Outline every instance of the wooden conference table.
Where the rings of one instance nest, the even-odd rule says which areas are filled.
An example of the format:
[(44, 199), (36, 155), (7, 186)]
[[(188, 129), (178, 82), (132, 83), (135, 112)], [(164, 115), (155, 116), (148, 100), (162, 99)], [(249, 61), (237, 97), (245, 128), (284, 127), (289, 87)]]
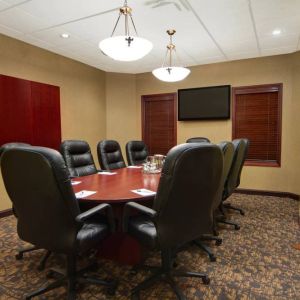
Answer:
[(160, 173), (156, 174), (144, 174), (141, 167), (128, 167), (110, 171), (111, 175), (106, 172), (101, 172), (96, 174), (75, 178), (72, 181), (79, 184), (73, 185), (73, 189), (76, 194), (82, 191), (90, 191), (97, 192), (79, 200), (82, 205), (94, 206), (101, 203), (110, 203), (113, 208), (115, 217), (118, 223), (117, 232), (105, 240), (99, 247), (101, 256), (126, 264), (135, 264), (140, 261), (142, 253), (141, 245), (134, 239), (121, 231), (121, 223), (124, 204), (131, 201), (142, 202), (146, 205), (150, 205), (155, 196), (154, 194), (143, 196), (131, 191), (145, 189), (156, 192), (160, 178)]

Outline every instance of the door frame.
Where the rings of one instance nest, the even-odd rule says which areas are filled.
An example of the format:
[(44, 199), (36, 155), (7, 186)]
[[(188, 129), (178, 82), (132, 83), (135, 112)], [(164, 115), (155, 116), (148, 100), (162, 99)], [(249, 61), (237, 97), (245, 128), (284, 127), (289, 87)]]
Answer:
[(141, 98), (141, 111), (142, 123), (141, 121), (142, 129), (142, 139), (144, 142), (145, 134), (145, 105), (148, 100), (146, 99), (150, 97), (152, 101), (159, 101), (170, 100), (171, 96), (174, 101), (174, 108), (173, 106), (174, 112), (174, 117), (175, 115), (173, 127), (174, 125), (174, 133), (173, 138), (175, 142), (175, 145), (177, 145), (177, 123), (178, 119), (177, 110), (177, 94), (178, 93), (175, 92), (171, 93), (156, 94), (142, 95)]

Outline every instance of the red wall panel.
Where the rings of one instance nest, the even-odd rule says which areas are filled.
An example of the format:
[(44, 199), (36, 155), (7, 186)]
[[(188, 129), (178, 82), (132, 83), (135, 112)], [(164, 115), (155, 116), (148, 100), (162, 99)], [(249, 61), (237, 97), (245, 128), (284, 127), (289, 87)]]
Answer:
[(38, 145), (58, 149), (61, 139), (60, 103), (59, 87), (16, 78), (8, 76), (0, 75), (0, 145), (10, 142), (26, 142), (34, 145)]
[(31, 82), (31, 91), (32, 103), (35, 105), (32, 105), (33, 113), (33, 139), (35, 145), (40, 145), (51, 148), (58, 149), (61, 141), (61, 131), (60, 112), (59, 89), (58, 87), (50, 85), (33, 82)]

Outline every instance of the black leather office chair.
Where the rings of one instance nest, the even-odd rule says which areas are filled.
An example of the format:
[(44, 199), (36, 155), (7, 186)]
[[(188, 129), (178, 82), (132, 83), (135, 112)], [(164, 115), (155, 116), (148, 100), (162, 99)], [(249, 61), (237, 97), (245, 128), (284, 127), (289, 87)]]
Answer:
[[(18, 216), (17, 228), (19, 237), (23, 240), (50, 251), (67, 255), (67, 271), (65, 276), (59, 276), (58, 280), (27, 295), (26, 300), (61, 286), (66, 283), (68, 284), (68, 300), (76, 298), (75, 284), (80, 281), (103, 284), (110, 288), (110, 292), (114, 292), (116, 285), (113, 281), (109, 282), (83, 276), (84, 270), (76, 271), (76, 257), (78, 253), (84, 253), (94, 247), (99, 247), (99, 242), (109, 235), (114, 226), (111, 206), (107, 204), (101, 204), (83, 213), (80, 212), (71, 184), (68, 172), (62, 157), (56, 150), (40, 147), (21, 148), (8, 150), (3, 153), (1, 164), (1, 170), (5, 186)], [(107, 222), (103, 220), (101, 216), (96, 220), (96, 215), (105, 210), (107, 214)]]
[(97, 146), (97, 150), (98, 158), (101, 169), (107, 170), (111, 170), (126, 167), (126, 166), (121, 150), (120, 146), (118, 142), (114, 140), (103, 140), (99, 142)]
[(203, 243), (203, 241), (215, 241), (216, 245), (218, 246), (222, 244), (222, 239), (218, 236), (217, 227), (216, 229), (218, 220), (224, 220), (224, 216), (219, 216), (219, 208), (222, 202), (222, 197), (224, 186), (228, 176), (229, 171), (231, 167), (232, 162), (234, 153), (234, 145), (230, 142), (225, 141), (218, 144), (217, 145), (221, 150), (223, 154), (223, 170), (221, 183), (219, 192), (213, 207), (214, 213), (214, 235), (204, 235), (197, 240), (193, 242), (209, 255), (209, 257), (212, 262), (216, 261), (216, 256), (212, 251), (210, 247)]
[[(227, 200), (228, 198), (240, 184), (240, 179), (245, 160), (246, 160), (247, 155), (249, 146), (249, 140), (244, 138), (245, 139), (236, 139), (232, 141), (232, 142), (234, 146), (234, 151), (235, 153), (233, 163), (231, 167), (229, 175), (224, 189), (223, 197), (223, 201)], [(239, 211), (241, 215), (244, 215), (244, 211), (242, 209), (234, 207), (228, 203), (223, 206), (228, 209), (231, 209)]]
[[(8, 150), (13, 148), (24, 147), (30, 147), (31, 145), (27, 143), (15, 142), (10, 142), (12, 143), (7, 143), (2, 145), (0, 148), (0, 160), (2, 155), (6, 150)], [(15, 257), (17, 260), (21, 260), (23, 257), (24, 253), (31, 252), (31, 251), (40, 250), (40, 248), (36, 246), (33, 246), (22, 249), (19, 249), (17, 255), (16, 253)], [(45, 255), (42, 259), (38, 267), (38, 270), (43, 270), (45, 267), (46, 262), (51, 253), (48, 250)], [(12, 210), (15, 216), (17, 217), (14, 207), (12, 205)]]
[(206, 142), (210, 143), (210, 140), (208, 138), (204, 137), (193, 137), (188, 139), (187, 139), (186, 143), (193, 143)]
[[(186, 299), (174, 281), (174, 277), (200, 277), (205, 284), (209, 284), (209, 278), (205, 274), (193, 272), (186, 272), (174, 270), (173, 265), (174, 257), (179, 247), (193, 241), (203, 234), (212, 232), (213, 228), (213, 204), (217, 195), (219, 186), (221, 182), (223, 163), (223, 158), (220, 149), (215, 145), (204, 143), (200, 144), (182, 144), (171, 149), (167, 155), (165, 163), (163, 167), (160, 181), (152, 209), (133, 202), (127, 203), (124, 210), (124, 215), (123, 224), (124, 230), (137, 239), (148, 248), (157, 248), (161, 250), (161, 266), (157, 268), (153, 267), (154, 274), (132, 290), (133, 299), (137, 299), (141, 290), (151, 286), (155, 282), (159, 280), (164, 280), (169, 283), (179, 299)], [(141, 215), (129, 217), (132, 210), (139, 211)]]
[(126, 145), (126, 151), (127, 161), (129, 165), (140, 165), (144, 163), (148, 155), (149, 155), (147, 145), (142, 141), (129, 141)]
[(60, 147), (60, 151), (64, 159), (68, 169), (71, 177), (75, 177), (89, 175), (97, 173), (97, 171), (92, 154), (90, 148), (89, 144), (85, 141), (81, 140), (67, 140), (62, 142)]

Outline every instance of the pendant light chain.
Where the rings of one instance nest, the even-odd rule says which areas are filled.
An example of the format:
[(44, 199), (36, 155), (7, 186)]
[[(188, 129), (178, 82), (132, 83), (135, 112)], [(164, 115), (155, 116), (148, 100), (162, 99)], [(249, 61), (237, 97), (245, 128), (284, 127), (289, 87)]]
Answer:
[(176, 82), (182, 80), (187, 77), (190, 73), (190, 70), (186, 68), (174, 64), (174, 59), (178, 60), (181, 64), (181, 62), (177, 54), (176, 48), (174, 44), (173, 45), (173, 40), (172, 36), (177, 32), (173, 29), (169, 29), (171, 30), (167, 30), (167, 32), (169, 36), (169, 44), (167, 45), (167, 49), (165, 57), (161, 68), (154, 69), (152, 72), (155, 77), (162, 81), (169, 82)]
[(120, 12), (116, 23), (113, 29), (111, 36), (111, 38), (114, 34), (119, 21), (122, 14), (121, 12)]
[[(151, 42), (144, 38), (140, 38), (137, 33), (137, 30), (132, 17), (132, 9), (127, 4), (127, 0), (125, 0), (124, 5), (120, 7), (118, 17), (113, 29), (111, 36), (99, 42), (99, 47), (104, 54), (110, 57), (115, 60), (120, 61), (134, 61), (139, 59), (143, 57), (150, 52), (153, 47)], [(124, 15), (124, 25), (122, 24), (121, 28), (124, 34), (119, 34), (117, 28), (119, 23)], [(123, 31), (125, 28), (125, 32)]]

